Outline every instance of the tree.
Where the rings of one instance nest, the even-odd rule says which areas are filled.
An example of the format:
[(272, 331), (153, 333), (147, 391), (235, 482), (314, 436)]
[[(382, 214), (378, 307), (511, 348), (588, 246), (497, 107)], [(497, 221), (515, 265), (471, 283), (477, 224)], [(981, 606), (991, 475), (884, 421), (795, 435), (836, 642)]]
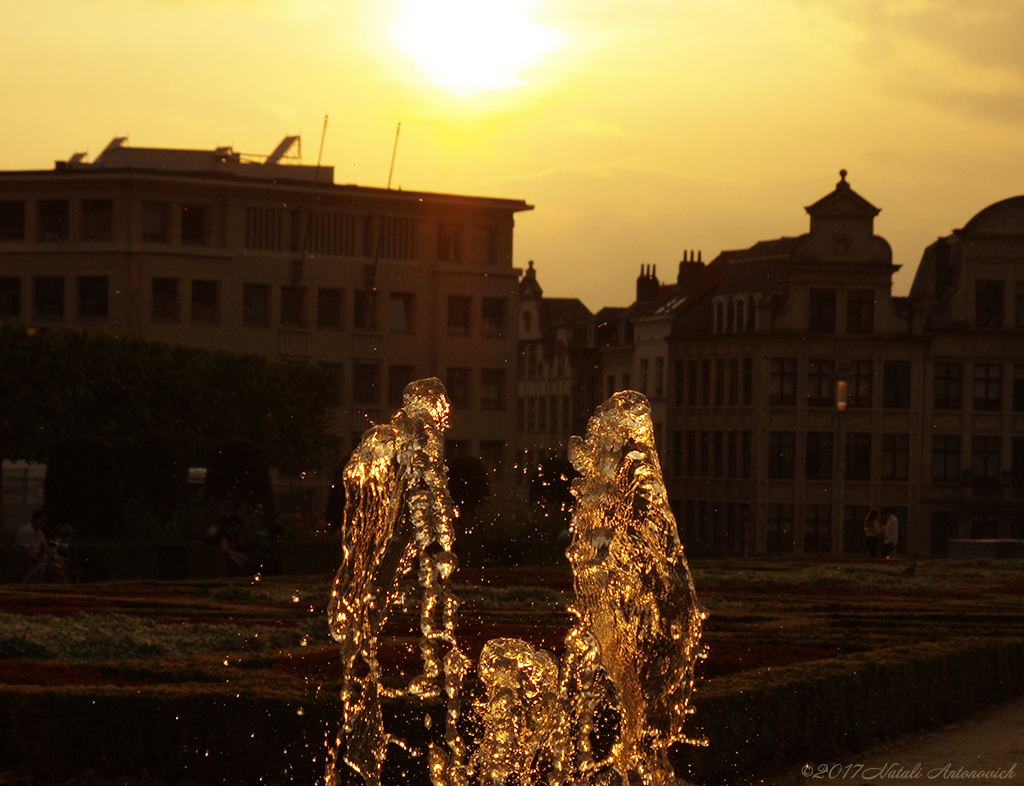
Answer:
[(44, 508), (51, 523), (56, 528), (69, 524), (78, 535), (100, 539), (113, 539), (121, 534), (123, 527), (123, 490), (116, 455), (111, 446), (96, 436), (80, 436), (59, 442), (47, 462), (47, 472), (44, 487)]

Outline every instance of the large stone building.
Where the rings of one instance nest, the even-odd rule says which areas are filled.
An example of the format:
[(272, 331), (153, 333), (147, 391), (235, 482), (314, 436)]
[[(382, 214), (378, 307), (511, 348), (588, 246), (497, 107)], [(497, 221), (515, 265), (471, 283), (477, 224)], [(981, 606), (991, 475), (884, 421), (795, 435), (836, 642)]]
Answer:
[(834, 191), (808, 208), (811, 229), (802, 236), (760, 242), (745, 250), (724, 252), (650, 314), (633, 320), (631, 378), (651, 399), (669, 493), (686, 543), (705, 553), (863, 553), (863, 519), (870, 508), (891, 507), (901, 521), (900, 550), (915, 554), (944, 554), (951, 538), (1024, 537), (1024, 229), (1024, 197), (997, 203), (927, 250), (909, 298), (892, 297), (893, 264), (889, 244), (872, 230), (878, 210), (850, 188), (844, 171)]
[(343, 381), (336, 427), (342, 456), (369, 425), (389, 418), (408, 380), (435, 375), (445, 381), (453, 406), (449, 452), (481, 456), (493, 469), (512, 459), (509, 441), (515, 427), (518, 273), (512, 266), (514, 214), (532, 208), (523, 201), (335, 185), (333, 167), (302, 166), (286, 155), (298, 139), (289, 137), (270, 156), (244, 157), (228, 147), (210, 151), (133, 148), (116, 138), (92, 163), (79, 154), (47, 171), (0, 171), (0, 320), (94, 329), (194, 347), (257, 354), (286, 361), (328, 364), (339, 371)]

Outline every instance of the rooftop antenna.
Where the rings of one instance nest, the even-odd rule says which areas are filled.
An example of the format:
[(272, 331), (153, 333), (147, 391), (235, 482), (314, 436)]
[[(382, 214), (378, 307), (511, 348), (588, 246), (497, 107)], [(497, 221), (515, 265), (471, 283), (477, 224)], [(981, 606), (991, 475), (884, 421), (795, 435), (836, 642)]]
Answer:
[(386, 218), (390, 215), (390, 203), (391, 185), (401, 125), (398, 121), (396, 131), (387, 184), (387, 196), (385, 206), (385, 214), (380, 223), (372, 268), (370, 272), (370, 278), (369, 285), (376, 292), (376, 275), (380, 253), (383, 242)]
[[(312, 205), (306, 220), (304, 229), (297, 275), (293, 273), (293, 278), (301, 275), (301, 271), (306, 255), (310, 251), (309, 247), (311, 242), (310, 235), (310, 231), (313, 218)], [(320, 143), (316, 168), (314, 172), (313, 187), (316, 202), (319, 202), (319, 195), (316, 191), (320, 174), (322, 154), (328, 121), (328, 115), (325, 114)]]

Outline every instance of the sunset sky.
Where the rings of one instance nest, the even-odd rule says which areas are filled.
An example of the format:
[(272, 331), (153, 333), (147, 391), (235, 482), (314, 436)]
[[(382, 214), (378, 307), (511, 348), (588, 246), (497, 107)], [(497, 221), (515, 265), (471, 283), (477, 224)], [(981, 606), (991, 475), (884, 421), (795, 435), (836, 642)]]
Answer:
[(330, 116), (323, 156), (339, 183), (384, 186), (397, 122), (402, 124), (393, 184), (408, 189), (525, 199), (537, 208), (516, 218), (515, 265), (534, 259), (546, 295), (580, 297), (591, 309), (629, 303), (640, 264), (656, 264), (663, 280), (672, 276), (684, 249), (701, 249), (706, 262), (722, 250), (808, 230), (805, 207), (832, 190), (843, 167), (854, 190), (882, 209), (875, 228), (894, 248), (896, 294), (906, 294), (924, 247), (996, 201), (1024, 192), (1024, 2), (1009, 0), (410, 0), (6, 0), (0, 35), (0, 169), (40, 169), (81, 150), (95, 157), (115, 135), (127, 135), (134, 146), (208, 148), (227, 144), (244, 153), (269, 153), (285, 134), (302, 133), (304, 163), (315, 163), (323, 117)]

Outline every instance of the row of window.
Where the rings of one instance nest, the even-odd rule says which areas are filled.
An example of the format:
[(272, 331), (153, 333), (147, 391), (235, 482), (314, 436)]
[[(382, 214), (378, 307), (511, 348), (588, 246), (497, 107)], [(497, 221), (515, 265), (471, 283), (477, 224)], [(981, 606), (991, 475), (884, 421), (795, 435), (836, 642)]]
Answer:
[[(753, 400), (753, 358), (732, 358), (680, 361), (676, 363), (675, 405), (679, 406), (750, 405)], [(870, 360), (852, 360), (842, 374), (838, 374), (834, 360), (810, 358), (806, 362), (806, 405), (812, 407), (833, 407), (838, 395), (844, 398), (845, 405), (852, 408), (869, 408), (874, 405), (875, 363)], [(971, 399), (973, 411), (1001, 411), (1003, 404), (1003, 363), (982, 362), (972, 364)], [(933, 409), (951, 411), (962, 410), (964, 403), (964, 363), (951, 361), (935, 361), (934, 367)], [(911, 361), (888, 360), (882, 362), (882, 406), (887, 409), (907, 409), (911, 406)], [(770, 358), (769, 363), (769, 404), (776, 406), (795, 406), (797, 402), (798, 359), (794, 358)], [(1013, 366), (1013, 410), (1024, 411), (1024, 363)], [(655, 360), (654, 395), (659, 395), (659, 368)], [(610, 393), (614, 391), (614, 377), (609, 375), (607, 383)], [(642, 384), (646, 388), (644, 373), (646, 364), (641, 360)], [(629, 385), (629, 375), (623, 375), (623, 386)]]
[(517, 402), (517, 428), (520, 433), (547, 433), (566, 434), (572, 430), (570, 396), (541, 396), (520, 398)]
[[(313, 254), (373, 257), (387, 259), (411, 260), (417, 257), (417, 220), (390, 216), (385, 218), (325, 211), (302, 212), (285, 208), (250, 206), (245, 209), (245, 248), (250, 250), (307, 252)], [(210, 205), (194, 203), (175, 204), (165, 201), (143, 201), (141, 235), (144, 242), (163, 244), (172, 243), (172, 227), (177, 229), (177, 240), (184, 245), (209, 245), (211, 241)], [(437, 226), (437, 260), (445, 262), (484, 264), (496, 264), (499, 257), (498, 236), (493, 227), (459, 225), (448, 223)], [(71, 199), (54, 199), (34, 201), (35, 217), (35, 240), (39, 242), (68, 241), (71, 237)], [(77, 239), (83, 241), (112, 241), (114, 236), (113, 199), (86, 199), (80, 201), (80, 225)], [(0, 241), (21, 241), (26, 239), (26, 200), (5, 200), (0, 202)], [(179, 221), (172, 222), (174, 208), (179, 210)]]
[[(305, 328), (314, 323), (311, 299), (315, 290), (315, 323), (318, 328), (342, 329), (346, 323), (344, 288), (281, 286), (279, 290), (279, 323), (281, 327)], [(505, 334), (506, 298), (480, 298), (478, 323), (474, 316), (473, 297), (449, 294), (446, 305), (446, 329), (449, 336), (470, 336), (476, 333), (485, 338), (502, 338)], [(221, 320), (221, 281), (191, 280), (188, 284), (189, 321), (196, 324), (218, 324)], [(181, 322), (183, 314), (184, 281), (172, 278), (153, 278), (152, 283), (151, 316), (154, 321)], [(65, 279), (61, 277), (33, 277), (32, 317), (42, 319), (59, 319), (65, 317)], [(84, 276), (75, 278), (79, 318), (106, 318), (109, 311), (110, 286), (107, 276)], [(243, 284), (242, 322), (245, 327), (268, 327), (272, 325), (271, 284)], [(373, 290), (354, 290), (352, 302), (352, 327), (357, 330), (378, 331), (381, 327), (381, 293)], [(387, 326), (391, 333), (414, 333), (416, 321), (416, 295), (410, 292), (392, 292), (388, 294)], [(0, 278), (0, 318), (21, 318), (23, 314), (20, 278)]]
[[(674, 430), (672, 434), (672, 465), (676, 476), (746, 478), (751, 476), (751, 431)], [(805, 433), (803, 477), (809, 480), (833, 480), (835, 473), (834, 433), (809, 431)], [(797, 431), (769, 431), (767, 475), (769, 479), (794, 479), (797, 475)], [(961, 478), (961, 435), (932, 435), (932, 481), (937, 482), (958, 482)], [(992, 435), (972, 436), (971, 449), (971, 475), (975, 482), (998, 481), (1001, 473), (1001, 437)], [(882, 434), (879, 475), (882, 480), (905, 481), (909, 476), (910, 438), (908, 434)], [(845, 435), (843, 475), (846, 480), (861, 481), (871, 480), (872, 434), (854, 432)], [(1013, 438), (1013, 455), (1012, 462), (1014, 477), (1024, 473), (1024, 438)]]
[[(507, 406), (507, 383), (505, 369), (483, 368), (475, 370), (467, 367), (448, 367), (445, 372), (445, 386), (453, 409), (466, 410), (477, 408), (492, 411), (504, 411)], [(388, 406), (395, 409), (402, 405), (402, 395), (406, 386), (417, 378), (415, 366), (409, 365), (390, 365), (385, 368), (377, 363), (354, 362), (352, 366), (351, 392), (353, 405), (379, 406), (383, 395), (382, 385), (386, 382), (387, 386), (385, 400)], [(342, 364), (329, 364), (340, 377), (343, 372)], [(382, 379), (382, 372), (387, 374), (386, 380)]]

